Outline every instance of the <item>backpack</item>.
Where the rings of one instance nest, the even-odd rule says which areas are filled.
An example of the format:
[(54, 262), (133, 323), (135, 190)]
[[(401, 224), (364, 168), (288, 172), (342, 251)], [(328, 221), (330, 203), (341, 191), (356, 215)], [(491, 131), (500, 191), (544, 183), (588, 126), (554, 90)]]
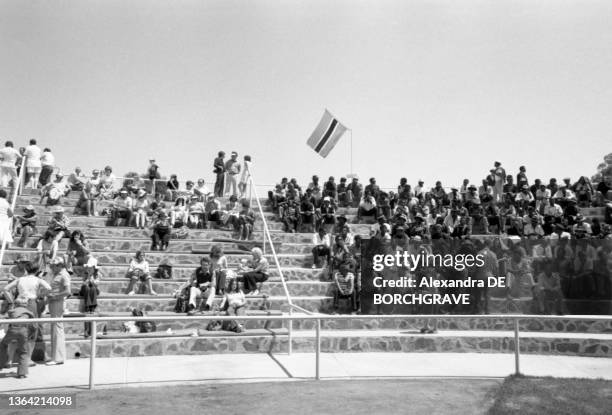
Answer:
[(177, 297), (176, 304), (175, 302), (174, 312), (177, 313), (187, 313), (188, 309), (189, 293), (189, 288), (191, 287), (187, 287), (187, 288), (181, 291)]

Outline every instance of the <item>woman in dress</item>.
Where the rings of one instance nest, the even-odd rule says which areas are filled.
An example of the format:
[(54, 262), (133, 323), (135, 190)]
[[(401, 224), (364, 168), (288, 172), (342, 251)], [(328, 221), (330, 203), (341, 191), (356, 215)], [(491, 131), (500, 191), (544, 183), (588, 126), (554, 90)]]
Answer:
[(7, 198), (7, 193), (4, 189), (0, 189), (0, 243), (4, 246), (8, 248), (13, 241), (11, 230), (12, 219), (13, 213), (9, 203), (6, 198)]
[(139, 189), (137, 193), (137, 197), (134, 201), (133, 205), (133, 209), (134, 213), (133, 216), (135, 219), (135, 225), (137, 229), (145, 229), (146, 222), (147, 216), (147, 209), (149, 205), (147, 198), (147, 192), (143, 189)]
[[(97, 307), (97, 299), (100, 293), (98, 286), (100, 281), (98, 265), (97, 260), (93, 258), (90, 258), (84, 265), (85, 272), (79, 294), (82, 301), (81, 305), (82, 309), (82, 312), (90, 314), (94, 312)], [(91, 334), (91, 323), (85, 322), (84, 335), (87, 339)]]

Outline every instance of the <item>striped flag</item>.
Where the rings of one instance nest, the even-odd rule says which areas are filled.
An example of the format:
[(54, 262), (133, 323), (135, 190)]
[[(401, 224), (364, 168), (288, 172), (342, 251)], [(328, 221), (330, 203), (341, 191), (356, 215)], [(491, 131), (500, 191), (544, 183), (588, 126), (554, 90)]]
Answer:
[(322, 157), (325, 158), (335, 146), (341, 137), (345, 132), (348, 129), (342, 124), (326, 109), (324, 114), (321, 120), (307, 141), (307, 145), (309, 146)]

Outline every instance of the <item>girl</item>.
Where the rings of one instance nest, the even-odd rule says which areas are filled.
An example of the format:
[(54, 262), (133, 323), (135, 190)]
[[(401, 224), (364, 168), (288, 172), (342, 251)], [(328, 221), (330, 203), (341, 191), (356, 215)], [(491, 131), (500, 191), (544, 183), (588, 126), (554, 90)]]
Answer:
[[(225, 308), (227, 315), (238, 316), (245, 315), (246, 299), (244, 293), (240, 290), (238, 281), (234, 279), (229, 282), (228, 290), (223, 299), (220, 306), (221, 311)], [(237, 324), (227, 324), (227, 326), (234, 326), (233, 331), (240, 333), (240, 332), (244, 331), (242, 324), (235, 322)]]
[(40, 271), (44, 273), (48, 272), (48, 266), (51, 261), (56, 258), (58, 249), (58, 243), (55, 239), (53, 233), (47, 230), (43, 236), (38, 243), (36, 248), (38, 252), (38, 262)]
[(146, 283), (146, 287), (150, 295), (158, 295), (152, 288), (152, 277), (150, 271), (149, 262), (146, 260), (143, 252), (139, 250), (140, 251), (136, 251), (134, 259), (131, 260), (126, 276), (130, 280), (127, 291), (129, 296), (135, 295), (134, 286), (138, 281)]
[(6, 198), (7, 197), (7, 193), (4, 189), (0, 189), (0, 243), (4, 246), (8, 248), (13, 241), (11, 230), (11, 225), (13, 213), (9, 203)]
[(106, 166), (104, 170), (104, 174), (100, 178), (99, 185), (100, 197), (105, 200), (109, 200), (115, 198), (115, 184), (116, 178), (114, 174), (112, 174), (112, 169), (110, 166)]
[(253, 270), (243, 274), (244, 288), (248, 295), (259, 295), (262, 283), (268, 280), (268, 271), (269, 265), (267, 259), (264, 257), (261, 249), (256, 247), (251, 250), (252, 258), (248, 265)]
[(249, 155), (245, 155), (240, 180), (238, 184), (239, 196), (241, 198), (246, 197), (246, 192), (248, 185), (248, 181), (250, 176), (250, 172), (251, 158)]
[(78, 265), (82, 266), (86, 264), (90, 258), (90, 252), (88, 248), (88, 244), (86, 238), (80, 230), (76, 230), (72, 232), (69, 240), (65, 259), (66, 269), (71, 275), (73, 272), (73, 265)]
[[(94, 312), (97, 307), (97, 299), (99, 294), (100, 294), (98, 286), (100, 281), (97, 260), (90, 258), (84, 266), (85, 272), (79, 294), (82, 300), (82, 312), (88, 313), (90, 314)], [(84, 335), (87, 339), (91, 334), (91, 323), (85, 323)]]
[(145, 227), (147, 215), (147, 210), (149, 203), (146, 197), (148, 195), (144, 189), (139, 189), (137, 193), (137, 197), (133, 204), (133, 209), (135, 221), (135, 225), (137, 229), (144, 229)]
[(188, 217), (188, 212), (187, 208), (185, 204), (185, 199), (182, 197), (177, 197), (175, 204), (170, 213), (170, 221), (173, 228), (178, 219), (183, 225), (187, 223)]
[(212, 281), (213, 286), (215, 289), (216, 295), (223, 295), (225, 291), (226, 280), (228, 272), (228, 261), (220, 245), (214, 245), (211, 249), (210, 256), (211, 262), (210, 271), (211, 269)]

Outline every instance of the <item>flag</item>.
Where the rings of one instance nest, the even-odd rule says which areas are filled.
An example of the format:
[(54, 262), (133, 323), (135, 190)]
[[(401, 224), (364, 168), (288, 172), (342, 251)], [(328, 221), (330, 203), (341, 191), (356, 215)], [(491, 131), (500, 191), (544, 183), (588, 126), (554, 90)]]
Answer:
[(307, 141), (307, 145), (309, 146), (322, 157), (325, 158), (335, 146), (347, 129), (348, 128), (343, 125), (327, 110), (326, 109), (321, 120)]

